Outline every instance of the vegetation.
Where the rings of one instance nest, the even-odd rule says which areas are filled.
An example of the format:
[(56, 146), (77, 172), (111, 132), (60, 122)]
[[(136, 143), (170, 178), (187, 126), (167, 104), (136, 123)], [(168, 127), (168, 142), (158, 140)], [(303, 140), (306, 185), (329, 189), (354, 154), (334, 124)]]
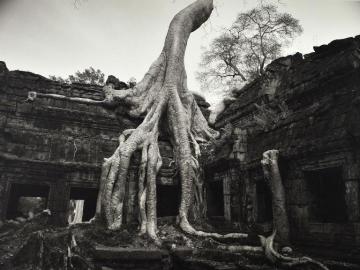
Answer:
[(74, 75), (70, 75), (66, 78), (65, 79), (59, 76), (55, 76), (51, 75), (49, 77), (50, 79), (64, 83), (75, 83), (73, 82), (89, 84), (102, 85), (104, 84), (104, 80), (105, 76), (103, 72), (99, 69), (96, 70), (92, 67), (88, 67), (90, 68), (87, 68), (83, 71), (77, 71)]
[(291, 113), (286, 103), (284, 102), (279, 102), (273, 106), (269, 106), (269, 104), (263, 103), (259, 104), (261, 105), (255, 103), (254, 105), (257, 109), (253, 117), (254, 121), (254, 123), (262, 129), (262, 130), (267, 131), (274, 127), (282, 120), (286, 119)]
[(230, 88), (241, 85), (245, 82), (253, 79), (264, 74), (266, 65), (280, 56), (283, 48), (298, 35), (303, 32), (298, 20), (294, 18), (291, 14), (279, 12), (277, 6), (270, 4), (266, 5), (262, 5), (247, 12), (240, 13), (230, 28), (224, 30), (220, 36), (213, 40), (209, 48), (203, 52), (200, 72), (198, 73), (198, 77), (204, 89), (212, 89), (227, 86)]

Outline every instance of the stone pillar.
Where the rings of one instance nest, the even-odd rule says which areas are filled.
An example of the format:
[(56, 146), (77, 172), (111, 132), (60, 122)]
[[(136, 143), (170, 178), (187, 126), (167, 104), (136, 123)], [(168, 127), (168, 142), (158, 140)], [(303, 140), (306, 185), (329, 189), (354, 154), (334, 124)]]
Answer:
[(357, 179), (355, 180), (345, 180), (345, 199), (347, 208), (348, 220), (350, 222), (354, 222), (359, 221), (360, 217), (359, 198), (359, 183)]
[(67, 226), (67, 219), (68, 209), (70, 197), (70, 187), (69, 183), (65, 182), (61, 179), (53, 183), (50, 187), (50, 192), (49, 196), (48, 207), (51, 212), (51, 222), (56, 225), (61, 226)]
[(238, 222), (242, 221), (242, 210), (243, 192), (243, 188), (245, 188), (241, 186), (240, 179), (241, 174), (240, 173), (239, 169), (235, 167), (232, 167), (229, 172), (231, 177), (231, 207), (231, 220), (234, 222)]
[(228, 172), (224, 174), (223, 175), (223, 187), (224, 205), (224, 217), (226, 221), (231, 221), (231, 178), (229, 172)]
[(343, 175), (345, 187), (345, 200), (347, 209), (348, 221), (351, 222), (356, 222), (360, 220), (360, 203), (359, 198), (360, 200), (359, 189), (359, 169), (357, 163), (353, 160), (352, 156), (347, 156), (347, 163), (343, 169)]
[(6, 182), (0, 182), (0, 221), (3, 220), (5, 220), (6, 216), (6, 209), (5, 209), (7, 204), (5, 199), (6, 195), (5, 197), (6, 186)]
[(137, 201), (137, 188), (138, 184), (137, 181), (136, 172), (134, 168), (130, 168), (129, 173), (127, 180), (126, 187), (126, 192), (124, 208), (125, 209), (124, 213), (125, 217), (125, 222), (129, 224), (136, 222), (137, 222), (138, 218)]
[(255, 224), (257, 215), (257, 207), (256, 188), (256, 184), (252, 179), (250, 176), (248, 170), (245, 175), (244, 174), (246, 193), (245, 191), (244, 206), (245, 219), (248, 226), (252, 226)]

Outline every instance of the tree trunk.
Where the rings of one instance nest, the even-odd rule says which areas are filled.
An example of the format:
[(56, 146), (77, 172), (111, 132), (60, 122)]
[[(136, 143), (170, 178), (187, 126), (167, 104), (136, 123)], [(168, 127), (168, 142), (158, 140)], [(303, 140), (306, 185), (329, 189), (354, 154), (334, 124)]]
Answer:
[(267, 182), (271, 190), (272, 196), (273, 223), (275, 229), (278, 235), (280, 241), (285, 244), (289, 244), (289, 226), (288, 217), (286, 209), (286, 203), (285, 192), (282, 181), (278, 165), (278, 160), (279, 150), (270, 150), (263, 153), (263, 158), (261, 161), (266, 182)]
[[(140, 212), (140, 234), (145, 233), (159, 245), (161, 240), (157, 237), (156, 188), (156, 177), (162, 165), (158, 141), (160, 123), (165, 123), (169, 131), (177, 168), (181, 179), (181, 200), (178, 219), (181, 229), (187, 233), (202, 236), (221, 238), (245, 238), (248, 234), (234, 233), (223, 235), (195, 230), (189, 223), (188, 218), (190, 206), (194, 197), (200, 209), (203, 202), (203, 196), (202, 183), (199, 178), (199, 164), (198, 159), (201, 153), (199, 144), (216, 138), (219, 134), (209, 127), (192, 94), (188, 91), (184, 63), (185, 50), (190, 34), (201, 26), (210, 17), (213, 7), (213, 0), (197, 0), (174, 16), (170, 24), (163, 49), (159, 57), (152, 65), (141, 81), (133, 88), (126, 90), (115, 90), (112, 82), (104, 87), (105, 100), (97, 101), (89, 99), (68, 97), (60, 95), (29, 92), (28, 101), (33, 101), (37, 98), (51, 98), (103, 106), (113, 109), (126, 103), (131, 108), (128, 113), (133, 116), (144, 119), (136, 129), (122, 131), (119, 137), (119, 145), (110, 158), (105, 159), (102, 168), (95, 218), (104, 218), (109, 229), (117, 230), (122, 226), (126, 180), (132, 155), (137, 150), (141, 151), (141, 163), (139, 167), (139, 178), (138, 201)], [(272, 190), (273, 200), (274, 226), (283, 240), (287, 241), (289, 236), (289, 229), (285, 203), (285, 195), (277, 162), (278, 150), (272, 150), (264, 153), (262, 162), (266, 178)], [(282, 256), (273, 249), (274, 234), (268, 238), (261, 238), (263, 247), (233, 247), (234, 250), (245, 250), (257, 252), (264, 250), (268, 259), (281, 265), (294, 265), (314, 262), (308, 258), (299, 260)]]
[(109, 229), (117, 230), (122, 226), (123, 207), (125, 194), (125, 185), (131, 158), (135, 151), (140, 150), (142, 154), (139, 170), (139, 181), (138, 200), (140, 212), (140, 233), (147, 233), (155, 242), (159, 243), (156, 233), (156, 176), (162, 164), (158, 142), (160, 123), (166, 123), (169, 131), (177, 167), (181, 178), (181, 199), (178, 219), (180, 227), (186, 232), (190, 234), (223, 238), (235, 237), (240, 238), (247, 237), (247, 234), (234, 234), (222, 235), (214, 233), (207, 233), (195, 230), (188, 221), (189, 209), (194, 196), (199, 207), (203, 204), (202, 184), (199, 180), (199, 164), (198, 159), (201, 153), (199, 144), (216, 138), (219, 134), (209, 127), (192, 94), (188, 91), (186, 73), (184, 65), (184, 58), (187, 42), (191, 33), (199, 28), (211, 15), (213, 8), (213, 0), (197, 0), (174, 16), (170, 24), (163, 49), (159, 57), (152, 65), (144, 77), (135, 87), (128, 90), (115, 90), (111, 82), (103, 88), (105, 99), (101, 101), (95, 101), (90, 99), (74, 98), (52, 94), (40, 94), (33, 92), (29, 93), (28, 100), (32, 101), (39, 97), (52, 98), (88, 104), (94, 104), (112, 108), (126, 104), (130, 106), (128, 113), (132, 116), (143, 118), (142, 122), (136, 129), (124, 131), (119, 137), (119, 145), (112, 156), (105, 160), (103, 164), (96, 210), (96, 217), (103, 217)]

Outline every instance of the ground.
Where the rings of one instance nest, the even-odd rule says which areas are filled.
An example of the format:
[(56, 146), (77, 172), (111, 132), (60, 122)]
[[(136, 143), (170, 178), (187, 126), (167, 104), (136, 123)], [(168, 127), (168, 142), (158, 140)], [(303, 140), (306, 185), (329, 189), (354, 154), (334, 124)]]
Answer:
[[(20, 222), (16, 224), (6, 222), (0, 229), (0, 269), (87, 269), (95, 269), (96, 247), (119, 248), (124, 248), (128, 250), (162, 250), (170, 254), (176, 254), (191, 250), (191, 256), (185, 255), (181, 256), (176, 260), (170, 260), (167, 264), (168, 269), (176, 269), (176, 265), (182, 269), (219, 269), (225, 265), (230, 269), (274, 269), (272, 264), (262, 255), (249, 252), (230, 252), (223, 250), (223, 246), (239, 242), (231, 239), (214, 240), (214, 239), (185, 234), (178, 225), (174, 225), (174, 222), (168, 219), (158, 219), (159, 237), (163, 241), (160, 249), (148, 235), (139, 235), (137, 226), (131, 225), (118, 231), (109, 230), (101, 224), (89, 223), (83, 223), (66, 227), (49, 226), (50, 216), (45, 211), (31, 220)], [(326, 260), (325, 264), (333, 266), (329, 269), (360, 269), (359, 266)], [(241, 244), (260, 245), (255, 237)], [(294, 269), (317, 269), (302, 266)], [(301, 257), (300, 253), (295, 252), (292, 256)], [(207, 230), (211, 231), (211, 227), (207, 226)], [(284, 269), (279, 267), (275, 269)]]

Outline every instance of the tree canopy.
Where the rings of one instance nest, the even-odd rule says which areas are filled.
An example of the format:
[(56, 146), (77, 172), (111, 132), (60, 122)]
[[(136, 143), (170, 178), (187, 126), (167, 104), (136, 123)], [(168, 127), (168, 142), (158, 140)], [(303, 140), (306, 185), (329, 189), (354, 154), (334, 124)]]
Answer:
[(224, 87), (225, 86), (233, 87), (262, 75), (267, 64), (280, 56), (284, 47), (298, 35), (302, 33), (302, 28), (298, 20), (288, 13), (281, 13), (275, 4), (265, 4), (238, 15), (235, 21), (230, 28), (224, 30), (220, 35), (212, 41), (208, 49), (203, 52), (198, 78), (202, 84), (203, 89)]

